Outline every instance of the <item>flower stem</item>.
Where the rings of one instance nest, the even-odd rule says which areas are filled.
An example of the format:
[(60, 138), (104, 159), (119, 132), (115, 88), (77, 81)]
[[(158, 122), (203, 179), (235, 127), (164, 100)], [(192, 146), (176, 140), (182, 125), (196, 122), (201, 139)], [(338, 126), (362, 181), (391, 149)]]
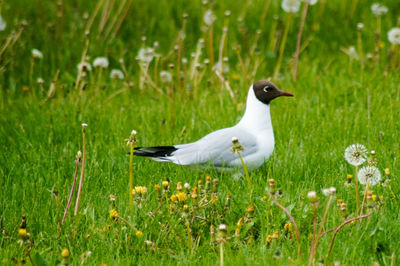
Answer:
[(290, 27), (292, 22), (292, 15), (290, 12), (288, 15), (288, 20), (285, 27), (281, 43), (279, 51), (279, 55), (277, 63), (275, 69), (273, 77), (275, 79), (277, 76), (279, 72), (285, 47), (288, 33)]
[(67, 213), (69, 209), (72, 199), (74, 190), (76, 183), (77, 176), (79, 165), (79, 159), (76, 159), (76, 166), (74, 176), (72, 187), (70, 193), (70, 194), (65, 211), (64, 212), (63, 218), (61, 223), (61, 227), (62, 226), (66, 218)]
[(224, 243), (222, 240), (220, 243), (220, 266), (223, 266), (224, 264)]
[(274, 204), (275, 204), (287, 214), (289, 218), (292, 223), (295, 230), (296, 236), (299, 246), (299, 255), (301, 258), (301, 247), (299, 230), (298, 230), (297, 226), (293, 217), (287, 209), (278, 202), (272, 197), (272, 200)]
[(358, 217), (359, 209), (359, 195), (358, 180), (358, 166), (356, 166), (355, 169), (355, 173), (354, 177), (355, 176), (356, 192), (356, 214)]
[(360, 214), (361, 216), (363, 213), (363, 211), (365, 206), (366, 196), (368, 191), (369, 185), (367, 184), (365, 189), (362, 203)]
[(85, 161), (86, 148), (85, 135), (85, 126), (83, 126), (82, 129), (83, 148), (82, 159), (82, 163), (80, 180), (76, 202), (74, 213), (75, 217), (78, 213), (79, 203), (80, 199), (83, 182), (84, 177)]
[(250, 200), (251, 204), (253, 203), (252, 188), (251, 180), (248, 172), (246, 164), (245, 164), (243, 159), (239, 151), (237, 153), (239, 157), (242, 164), (243, 170), (244, 170), (249, 189), (250, 193)]
[(309, 5), (309, 3), (307, 2), (305, 2), (302, 15), (301, 24), (299, 29), (296, 47), (295, 59), (294, 63), (293, 78), (296, 83), (297, 77), (298, 63), (299, 57), (301, 40), (302, 34), (304, 27), (308, 9)]
[(131, 142), (130, 147), (131, 147), (130, 152), (129, 170), (129, 192), (128, 190), (129, 198), (129, 204), (131, 213), (133, 213), (133, 197), (132, 193), (133, 187), (133, 162), (134, 144), (132, 143)]

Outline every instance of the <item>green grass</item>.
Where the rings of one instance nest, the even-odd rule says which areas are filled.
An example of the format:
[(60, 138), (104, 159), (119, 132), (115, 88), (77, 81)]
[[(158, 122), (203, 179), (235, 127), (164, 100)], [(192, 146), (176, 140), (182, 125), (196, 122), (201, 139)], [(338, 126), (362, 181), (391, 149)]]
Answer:
[[(60, 7), (53, 1), (14, 0), (0, 3), (1, 14), (7, 22), (6, 30), (0, 32), (0, 52), (23, 19), (28, 23), (19, 38), (6, 47), (0, 58), (0, 229), (0, 264), (9, 265), (14, 260), (27, 259), (26, 250), (28, 246), (37, 265), (41, 257), (49, 266), (61, 262), (61, 249), (68, 248), (71, 254), (67, 261), (75, 265), (81, 262), (81, 254), (89, 250), (93, 254), (85, 260), (86, 264), (199, 264), (216, 265), (219, 260), (219, 248), (210, 232), (210, 225), (227, 224), (229, 236), (233, 236), (238, 221), (246, 212), (250, 199), (246, 178), (235, 181), (230, 174), (218, 174), (212, 170), (196, 171), (171, 164), (160, 164), (144, 158), (134, 157), (133, 173), (135, 186), (146, 186), (148, 190), (145, 201), (135, 205), (133, 215), (129, 209), (129, 155), (125, 140), (135, 128), (140, 146), (164, 145), (194, 141), (211, 131), (235, 124), (244, 112), (246, 95), (250, 83), (271, 76), (274, 71), (279, 43), (272, 49), (270, 36), (280, 36), (288, 16), (280, 7), (280, 1), (272, 1), (265, 20), (259, 23), (264, 4), (263, 0), (240, 5), (235, 1), (215, 2), (212, 7), (217, 17), (214, 27), (214, 55), (217, 62), (225, 9), (231, 10), (227, 40), (223, 55), (229, 58), (230, 71), (224, 74), (235, 94), (234, 101), (209, 66), (203, 66), (204, 75), (199, 83), (196, 96), (190, 89), (196, 86), (188, 68), (184, 67), (183, 91), (179, 89), (176, 73), (177, 54), (166, 55), (173, 50), (182, 22), (183, 12), (189, 15), (181, 54), (190, 61), (199, 39), (203, 37), (206, 43), (201, 62), (210, 55), (207, 50), (208, 34), (201, 31), (203, 6), (200, 1), (134, 1), (119, 31), (113, 39), (98, 30), (103, 9), (99, 11), (90, 32), (88, 53), (91, 63), (96, 56), (107, 56), (111, 66), (101, 74), (95, 68), (84, 81), (88, 83), (83, 91), (74, 89), (78, 64), (85, 46), (85, 12), (92, 16), (96, 1), (64, 1)], [(296, 14), (288, 38), (280, 74), (274, 82), (282, 89), (293, 93), (295, 98), (276, 99), (271, 104), (275, 138), (275, 151), (267, 163), (250, 174), (254, 190), (255, 224), (247, 235), (242, 231), (239, 240), (229, 239), (225, 244), (225, 265), (246, 264), (307, 264), (311, 245), (309, 235), (312, 230), (312, 212), (307, 193), (312, 190), (317, 191), (321, 206), (317, 216), (320, 222), (327, 199), (320, 189), (332, 186), (337, 188), (336, 199), (344, 199), (351, 216), (355, 213), (355, 189), (345, 187), (346, 175), (354, 171), (343, 158), (344, 148), (353, 143), (362, 143), (370, 150), (376, 150), (379, 169), (390, 168), (390, 187), (379, 185), (372, 188), (374, 194), (383, 196), (381, 207), (369, 210), (373, 214), (360, 224), (346, 226), (338, 233), (328, 264), (338, 261), (345, 265), (367, 265), (377, 261), (382, 265), (395, 265), (399, 258), (400, 229), (397, 225), (399, 218), (399, 133), (400, 83), (399, 66), (393, 63), (396, 56), (387, 38), (387, 32), (395, 26), (400, 9), (396, 1), (384, 1), (390, 11), (382, 17), (382, 46), (379, 59), (368, 59), (365, 55), (374, 53), (376, 20), (370, 9), (371, 3), (360, 2), (353, 17), (349, 15), (351, 1), (327, 1), (323, 12), (321, 1), (310, 9), (302, 39), (307, 45), (300, 55), (298, 82), (292, 81), (291, 70), (301, 12)], [(185, 223), (181, 219), (182, 210), (170, 213), (168, 204), (158, 201), (154, 185), (169, 179), (174, 193), (178, 181), (194, 186), (207, 175), (219, 179), (217, 204), (198, 213), (208, 222), (195, 221), (192, 229), (201, 236), (198, 248), (190, 250)], [(73, 217), (74, 199), (61, 233), (59, 227), (73, 181), (75, 153), (82, 148), (81, 123), (86, 123), (87, 157), (79, 216)], [(161, 59), (156, 72), (154, 60), (150, 65), (149, 74), (154, 81), (161, 70), (173, 71), (173, 86), (158, 82), (156, 89), (147, 83), (140, 89), (140, 79), (143, 73), (135, 59), (140, 48), (151, 45), (158, 40)], [(290, 211), (299, 227), (303, 256), (299, 257), (297, 240), (284, 234), (283, 226), (290, 219), (268, 199), (263, 200), (269, 177), (275, 179), (276, 187), (284, 193), (278, 201)], [(339, 48), (357, 47), (357, 22), (364, 22), (365, 28), (361, 35), (363, 59), (351, 61)], [(108, 215), (113, 206), (109, 199), (110, 194), (115, 195), (117, 212), (144, 233), (142, 238), (137, 237), (134, 230), (121, 221), (115, 222)], [(335, 201), (330, 210), (324, 230), (333, 228), (344, 221)], [(128, 74), (124, 81), (109, 79), (110, 68), (121, 68), (119, 58), (124, 59)], [(27, 216), (27, 229), (31, 244), (19, 242), (18, 230), (23, 215)], [(320, 240), (316, 261), (327, 258), (331, 234)], [(240, 44), (249, 84), (245, 84), (244, 75), (234, 48)], [(36, 60), (31, 73), (31, 51), (34, 47), (43, 52), (44, 59)], [(172, 114), (172, 103), (168, 94), (168, 85), (174, 88), (175, 125)], [(232, 196), (230, 211), (224, 212), (225, 198), (229, 192)], [(59, 69), (53, 97), (46, 96)], [(267, 236), (279, 231), (279, 238), (267, 244)], [(150, 218), (148, 213), (157, 209), (160, 203), (162, 212)], [(115, 6), (105, 28), (110, 24), (117, 11)], [(252, 234), (257, 236), (251, 245), (245, 240)], [(146, 239), (156, 244), (155, 250), (145, 244)], [(45, 81), (42, 87), (36, 81), (39, 76)], [(256, 32), (259, 27), (262, 31), (256, 43)], [(254, 63), (262, 59), (261, 63), (254, 72)], [(144, 45), (140, 39), (143, 34), (147, 39)], [(169, 70), (168, 64), (175, 64), (174, 70)], [(252, 54), (252, 45), (258, 47)]]

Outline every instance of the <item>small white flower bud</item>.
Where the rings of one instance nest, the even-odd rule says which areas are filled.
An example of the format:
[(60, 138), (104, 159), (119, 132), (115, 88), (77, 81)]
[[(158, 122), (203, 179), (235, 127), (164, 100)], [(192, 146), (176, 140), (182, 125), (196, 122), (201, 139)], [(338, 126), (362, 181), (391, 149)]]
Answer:
[(85, 123), (82, 123), (82, 127), (85, 128), (89, 125)]
[(318, 201), (317, 194), (315, 191), (312, 191), (308, 192), (307, 196), (311, 203), (314, 203)]

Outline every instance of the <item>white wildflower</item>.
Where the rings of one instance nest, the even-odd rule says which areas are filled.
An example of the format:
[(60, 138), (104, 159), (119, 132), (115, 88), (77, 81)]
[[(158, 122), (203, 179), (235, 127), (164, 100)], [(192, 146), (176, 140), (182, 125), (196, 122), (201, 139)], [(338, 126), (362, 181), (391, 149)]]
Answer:
[(400, 28), (392, 28), (388, 33), (388, 37), (389, 41), (393, 44), (400, 44)]
[(42, 52), (37, 49), (33, 49), (31, 50), (32, 56), (33, 58), (38, 59), (42, 59), (43, 57), (43, 56)]
[(91, 65), (90, 64), (86, 62), (81, 62), (83, 63), (79, 63), (77, 66), (78, 70), (83, 71), (91, 71), (92, 69)]
[(376, 185), (381, 179), (381, 174), (378, 168), (374, 166), (365, 166), (360, 169), (358, 173), (358, 179), (360, 183), (360, 184), (364, 185), (368, 184), (372, 186)]
[(328, 196), (333, 196), (336, 192), (336, 188), (334, 187), (329, 187), (331, 188), (326, 188), (322, 189), (322, 191), (323, 195)]
[(300, 7), (300, 0), (283, 0), (281, 6), (284, 11), (288, 13), (297, 13), (299, 11)]
[(89, 125), (85, 123), (82, 123), (82, 127), (85, 128)]
[(171, 76), (170, 72), (166, 71), (161, 71), (160, 74), (160, 78), (163, 83), (168, 83), (172, 82), (172, 74)]
[(7, 23), (6, 22), (0, 14), (0, 31), (4, 31), (6, 29)]
[(139, 51), (137, 58), (140, 62), (146, 63), (150, 63), (153, 59), (155, 55), (154, 50), (153, 48), (149, 47), (145, 48), (141, 48)]
[(185, 183), (184, 186), (185, 189), (189, 190), (190, 188), (190, 184), (189, 183)]
[(302, 0), (305, 2), (309, 3), (309, 5), (314, 5), (319, 1), (317, 0)]
[(388, 8), (385, 6), (379, 3), (374, 3), (371, 7), (371, 9), (374, 14), (374, 15), (379, 16), (388, 12)]
[(95, 58), (93, 62), (93, 66), (96, 67), (107, 68), (109, 64), (109, 62), (107, 58), (105, 57), (99, 57)]
[(349, 146), (345, 149), (345, 151), (344, 156), (347, 162), (352, 165), (354, 166), (358, 166), (365, 162), (366, 161), (368, 152), (365, 146), (360, 144), (353, 144)]
[(43, 84), (44, 83), (44, 79), (42, 77), (38, 77), (37, 80), (38, 85), (39, 84)]
[(206, 25), (210, 26), (216, 19), (216, 17), (212, 11), (212, 9), (211, 11), (210, 9), (206, 11), (204, 15), (204, 18), (203, 18)]
[(112, 69), (110, 74), (110, 78), (115, 79), (119, 79), (123, 80), (124, 79), (124, 75), (122, 71), (118, 69)]

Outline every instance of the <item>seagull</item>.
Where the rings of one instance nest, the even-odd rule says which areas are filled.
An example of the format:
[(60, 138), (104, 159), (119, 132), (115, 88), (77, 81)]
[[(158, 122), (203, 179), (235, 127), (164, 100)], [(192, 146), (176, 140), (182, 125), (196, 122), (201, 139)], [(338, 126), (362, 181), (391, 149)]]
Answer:
[(270, 102), (274, 99), (281, 96), (294, 96), (291, 93), (279, 90), (273, 83), (268, 80), (261, 80), (250, 86), (248, 93), (245, 113), (239, 122), (235, 125), (231, 127), (218, 130), (210, 133), (197, 141), (191, 143), (168, 146), (138, 147), (134, 148), (134, 155), (148, 157), (159, 162), (172, 162), (174, 164), (203, 169), (211, 165), (219, 172), (223, 171), (227, 171), (231, 172), (237, 170), (236, 173), (243, 173), (242, 164), (240, 158), (231, 149), (233, 140), (238, 141), (243, 149), (240, 153), (246, 166), (249, 171), (257, 169), (265, 163), (271, 155), (274, 149), (274, 138), (273, 129), (270, 112)]

